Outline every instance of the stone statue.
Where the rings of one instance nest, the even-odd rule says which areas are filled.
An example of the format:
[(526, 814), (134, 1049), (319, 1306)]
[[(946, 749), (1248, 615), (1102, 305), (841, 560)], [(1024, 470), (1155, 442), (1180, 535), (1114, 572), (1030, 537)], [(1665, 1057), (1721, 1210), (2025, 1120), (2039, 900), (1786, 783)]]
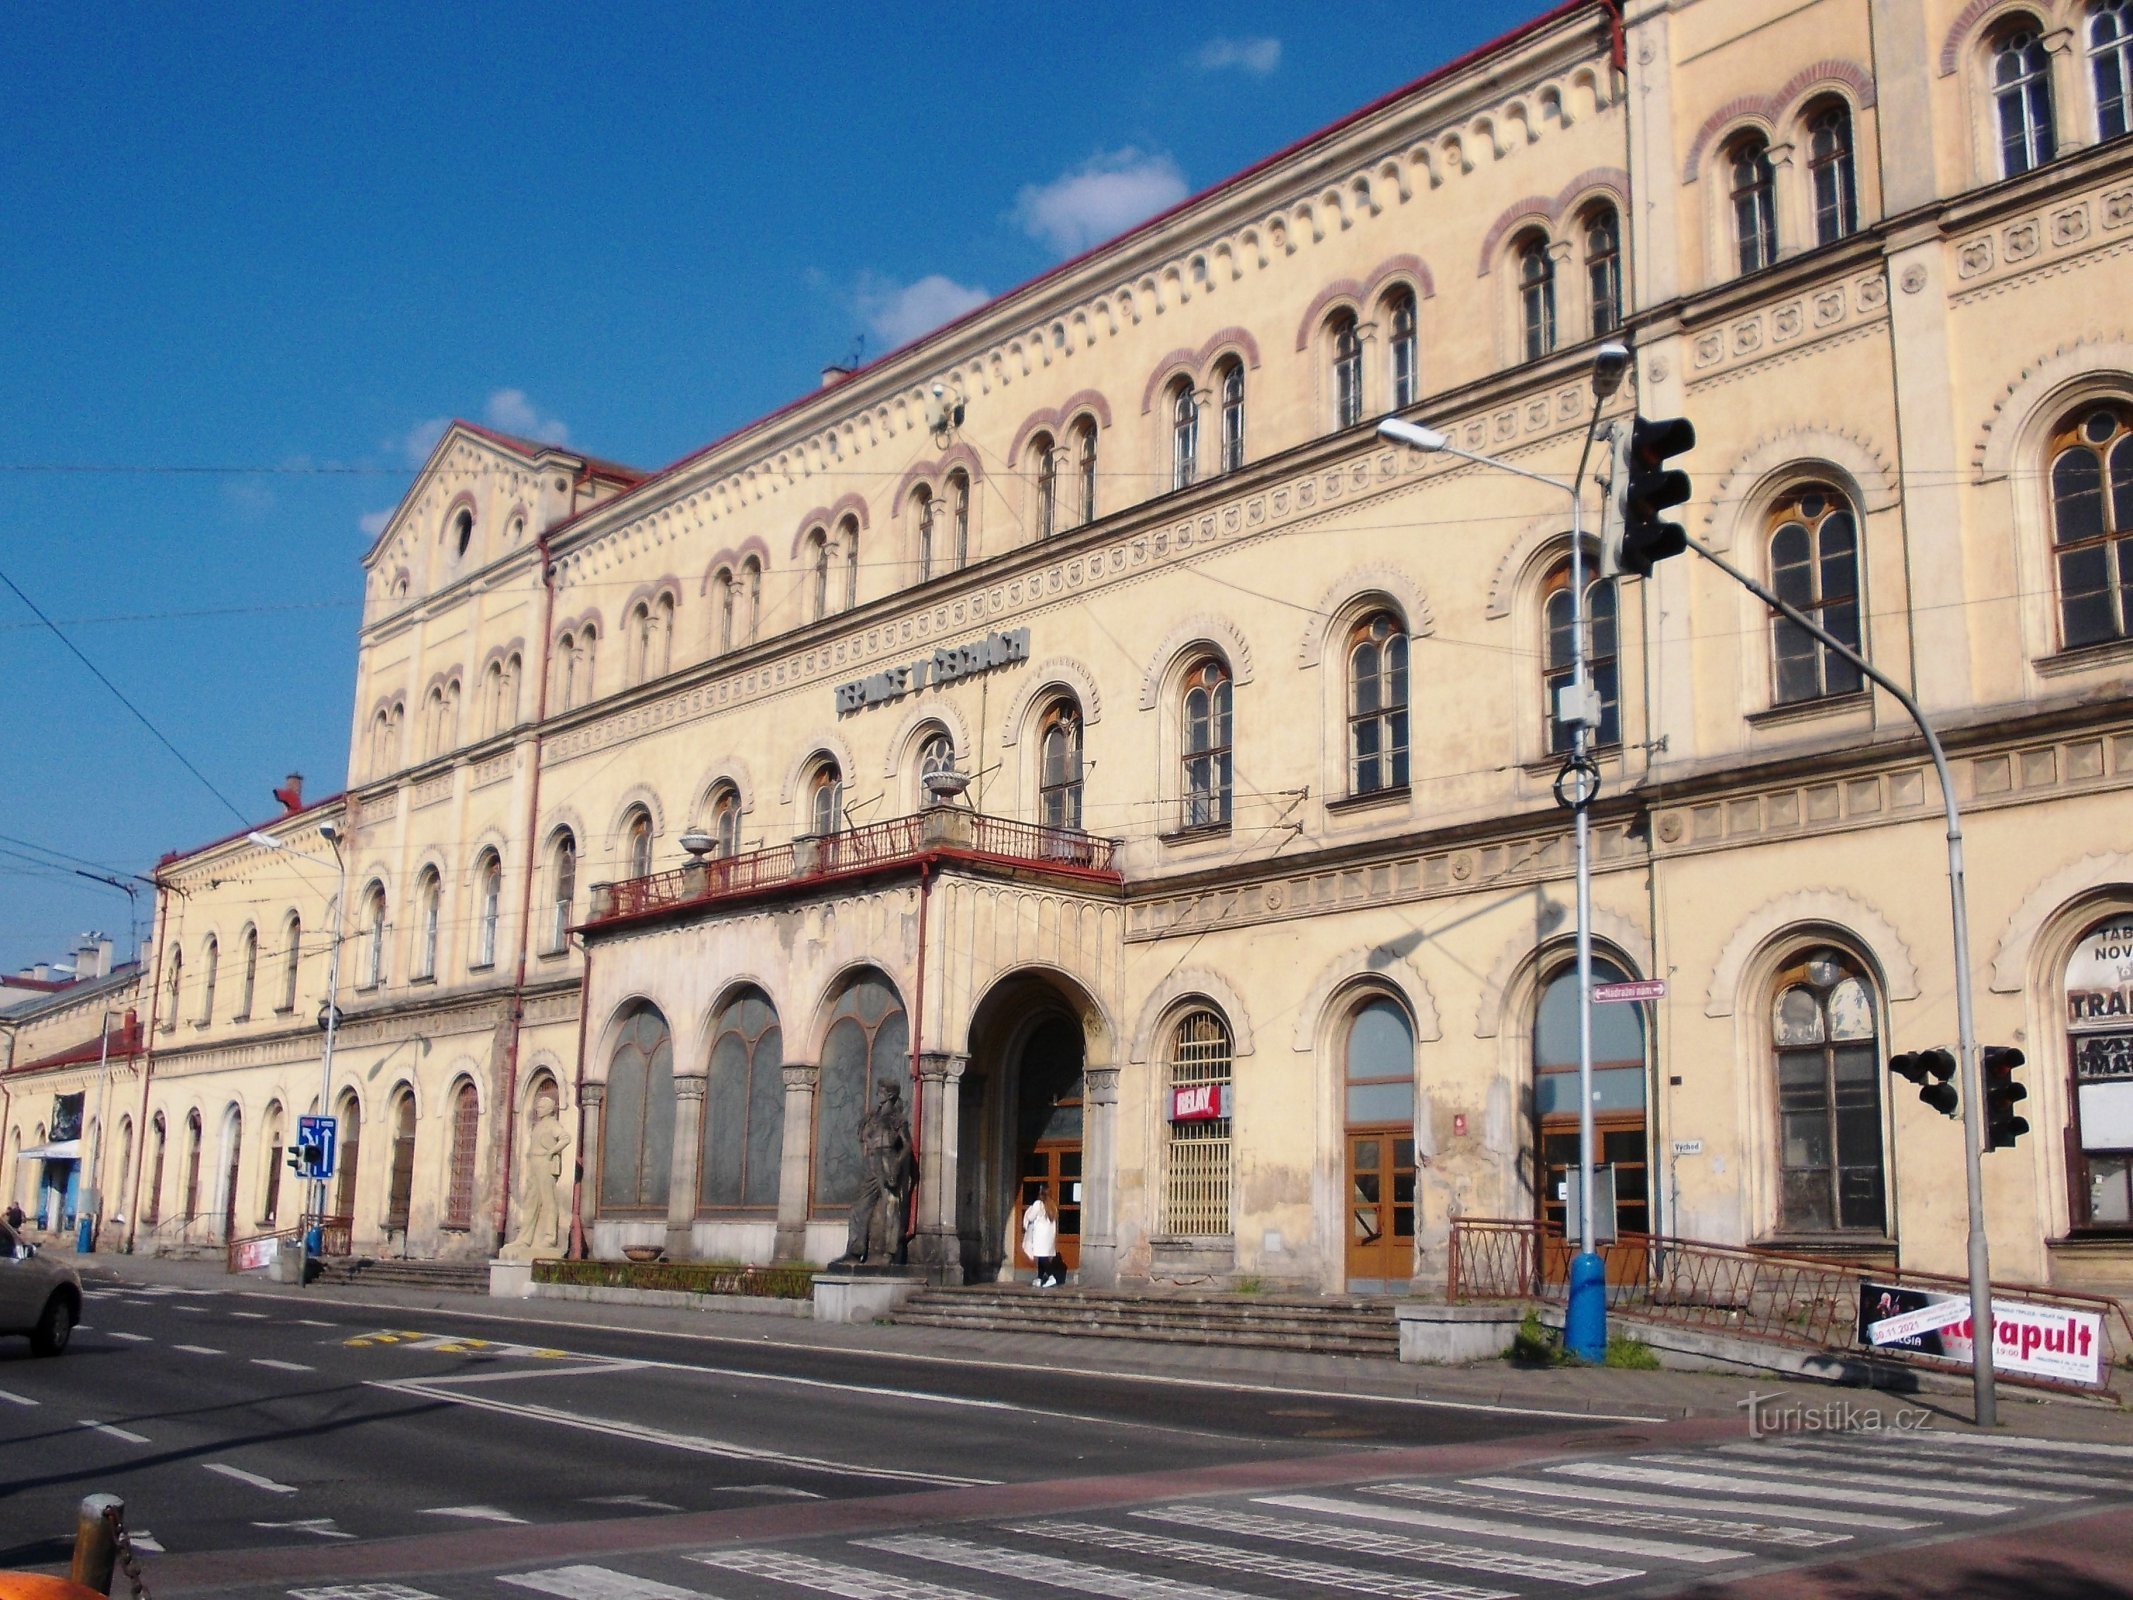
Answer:
[(861, 1121), (862, 1188), (850, 1211), (847, 1249), (840, 1264), (903, 1264), (906, 1258), (908, 1201), (915, 1178), (915, 1163), (910, 1129), (899, 1086), (892, 1081), (880, 1084), (877, 1104)]
[(557, 1095), (545, 1084), (535, 1099), (534, 1116), (520, 1170), (519, 1194), (520, 1224), (518, 1235), (500, 1249), (499, 1259), (523, 1261), (561, 1257), (564, 1247), (559, 1190), (569, 1139), (559, 1120)]

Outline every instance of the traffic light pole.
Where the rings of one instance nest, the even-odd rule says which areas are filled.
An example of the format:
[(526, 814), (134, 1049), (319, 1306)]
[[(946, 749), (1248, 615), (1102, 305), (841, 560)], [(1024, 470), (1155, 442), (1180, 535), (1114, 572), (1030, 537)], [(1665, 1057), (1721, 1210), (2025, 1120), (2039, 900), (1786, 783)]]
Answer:
[(1962, 834), (1954, 786), (1940, 741), (1914, 698), (1857, 652), (1753, 578), (1692, 538), (1686, 546), (1842, 657), (1897, 700), (1919, 728), (1937, 772), (1944, 801), (1957, 1008), (1968, 1215), (1968, 1262), (1971, 1310), (1975, 1423), (1982, 1428), (1997, 1426), (1993, 1330), (1981, 1159), (1984, 1146), (1984, 1076), (1975, 1032)]

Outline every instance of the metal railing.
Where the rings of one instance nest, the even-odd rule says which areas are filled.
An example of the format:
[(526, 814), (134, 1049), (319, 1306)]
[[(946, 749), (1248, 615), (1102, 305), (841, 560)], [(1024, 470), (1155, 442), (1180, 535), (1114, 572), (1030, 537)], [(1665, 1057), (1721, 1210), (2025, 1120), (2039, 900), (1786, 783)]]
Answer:
[(353, 1215), (323, 1215), (305, 1212), (296, 1235), (300, 1239), (306, 1237), (315, 1225), (320, 1233), (320, 1257), (346, 1257), (352, 1255)]
[(1078, 873), (1113, 876), (1116, 841), (1072, 830), (989, 816), (955, 807), (941, 808), (723, 858), (709, 858), (643, 877), (597, 886), (587, 922), (597, 923), (663, 909), (802, 884), (823, 877), (896, 865), (935, 852)]
[[(1966, 1296), (1968, 1279), (1852, 1261), (1790, 1254), (1655, 1235), (1625, 1234), (1597, 1247), (1604, 1263), (1609, 1306), (1647, 1320), (1802, 1347), (1849, 1351), (1945, 1368), (1958, 1365), (1943, 1358), (1894, 1347), (1868, 1351), (1857, 1343), (1861, 1283)], [(1565, 1301), (1572, 1250), (1561, 1232), (1525, 1219), (1458, 1218), (1452, 1223), (1446, 1291), (1449, 1299)], [(2109, 1297), (2022, 1284), (1996, 1283), (1995, 1297), (2098, 1315), (2103, 1329), (2102, 1388), (2110, 1386), (2117, 1370), (2133, 1358), (2133, 1326), (2122, 1303)], [(2003, 1373), (2009, 1380), (2059, 1388), (2070, 1386)]]
[(533, 1263), (532, 1278), (535, 1283), (648, 1290), (764, 1298), (803, 1299), (812, 1294), (815, 1267), (808, 1264), (753, 1265), (691, 1261), (634, 1262), (597, 1260), (544, 1260)]

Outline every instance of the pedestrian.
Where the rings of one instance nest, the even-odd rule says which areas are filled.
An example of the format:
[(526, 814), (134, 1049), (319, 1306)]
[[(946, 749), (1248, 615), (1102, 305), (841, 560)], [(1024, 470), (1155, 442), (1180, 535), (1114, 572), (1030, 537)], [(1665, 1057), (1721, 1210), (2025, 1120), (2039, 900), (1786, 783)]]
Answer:
[(1061, 1264), (1057, 1253), (1057, 1224), (1048, 1204), (1045, 1190), (1038, 1189), (1022, 1216), (1022, 1248), (1035, 1267), (1035, 1286), (1039, 1288), (1058, 1287), (1063, 1283)]
[(10, 1229), (20, 1233), (25, 1219), (25, 1214), (18, 1201), (10, 1200), (5, 1213), (5, 1219)]

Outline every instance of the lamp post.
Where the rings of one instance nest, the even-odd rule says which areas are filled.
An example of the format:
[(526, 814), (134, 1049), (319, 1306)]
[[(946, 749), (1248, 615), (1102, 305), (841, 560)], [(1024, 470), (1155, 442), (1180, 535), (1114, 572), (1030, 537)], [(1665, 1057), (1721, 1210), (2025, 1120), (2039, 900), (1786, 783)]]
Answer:
[(77, 1254), (88, 1254), (94, 1251), (98, 1215), (101, 1209), (99, 1189), (102, 1165), (102, 1146), (105, 1141), (108, 1094), (109, 1024), (115, 1013), (107, 1009), (101, 1015), (97, 1113), (94, 1125), (94, 1138), (89, 1142), (77, 1224)]
[(1611, 340), (1596, 350), (1590, 375), (1595, 401), (1573, 477), (1566, 481), (1453, 445), (1446, 434), (1389, 416), (1378, 425), (1379, 436), (1424, 452), (1445, 454), (1552, 487), (1569, 495), (1571, 515), (1572, 681), (1562, 697), (1571, 715), (1555, 714), (1572, 727), (1572, 750), (1556, 781), (1556, 796), (1574, 814), (1579, 1113), (1579, 1252), (1572, 1264), (1564, 1330), (1565, 1346), (1584, 1361), (1603, 1361), (1606, 1347), (1605, 1267), (1596, 1249), (1593, 1184), (1595, 1148), (1592, 1070), (1589, 807), (1598, 794), (1599, 775), (1590, 753), (1592, 732), (1600, 717), (1590, 679), (1582, 526), (1582, 484), (1602, 406), (1619, 388), (1631, 363), (1627, 346)]

